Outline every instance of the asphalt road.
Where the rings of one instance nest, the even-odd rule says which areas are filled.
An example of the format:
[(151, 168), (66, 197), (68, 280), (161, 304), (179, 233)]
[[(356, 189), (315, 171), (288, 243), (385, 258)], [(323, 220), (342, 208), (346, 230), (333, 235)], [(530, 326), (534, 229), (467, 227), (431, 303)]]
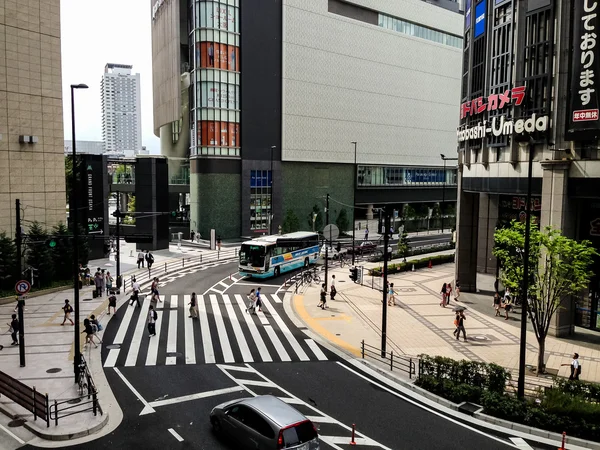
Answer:
[[(133, 306), (123, 306), (105, 329), (104, 342), (109, 344), (117, 339), (127, 315), (131, 316), (117, 357), (111, 357), (108, 348), (102, 350), (106, 376), (124, 413), (124, 420), (114, 432), (102, 438), (71, 448), (88, 450), (101, 449), (238, 449), (211, 433), (208, 416), (212, 407), (228, 400), (252, 395), (269, 394), (292, 399), (300, 411), (311, 416), (318, 427), (323, 449), (371, 448), (406, 449), (509, 449), (509, 441), (504, 437), (501, 442), (477, 431), (463, 426), (406, 399), (400, 394), (365, 374), (361, 376), (347, 369), (357, 370), (320, 346), (316, 349), (305, 341), (307, 337), (288, 320), (281, 304), (276, 302), (278, 286), (284, 278), (252, 283), (228, 275), (236, 271), (236, 264), (225, 264), (178, 278), (166, 278), (160, 290), (166, 301), (159, 305), (164, 323), (157, 337), (149, 337), (143, 332), (145, 323)], [(186, 338), (187, 307), (180, 297), (193, 292), (203, 296), (211, 333), (215, 363), (204, 363), (208, 353), (199, 339), (200, 331), (195, 328), (195, 364), (186, 363), (191, 355)], [(261, 286), (266, 300), (262, 316), (246, 316), (241, 308), (235, 309), (235, 296), (246, 294), (252, 286)], [(350, 425), (357, 424), (358, 437), (371, 439), (371, 445), (350, 447)], [(264, 354), (250, 335), (246, 318), (251, 318), (266, 346)], [(227, 362), (227, 343), (222, 336), (228, 337), (233, 362)], [(152, 339), (158, 339), (156, 361), (152, 356)], [(244, 326), (242, 335), (236, 334), (235, 321)], [(135, 353), (137, 338), (141, 335), (139, 350)], [(248, 345), (249, 353), (243, 351), (242, 340)], [(114, 360), (113, 367), (106, 367), (106, 361)], [(302, 352), (309, 360), (301, 360)], [(248, 357), (255, 362), (243, 361)], [(172, 332), (175, 323), (180, 325)], [(138, 356), (130, 358), (132, 352)]]

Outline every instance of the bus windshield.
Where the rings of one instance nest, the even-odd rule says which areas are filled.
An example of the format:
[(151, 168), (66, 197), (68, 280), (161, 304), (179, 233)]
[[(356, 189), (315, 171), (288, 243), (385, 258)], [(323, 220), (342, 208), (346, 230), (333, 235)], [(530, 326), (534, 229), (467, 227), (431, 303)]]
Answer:
[(266, 248), (265, 246), (254, 245), (242, 244), (240, 249), (239, 256), (239, 264), (245, 266), (250, 265), (254, 267), (264, 267)]

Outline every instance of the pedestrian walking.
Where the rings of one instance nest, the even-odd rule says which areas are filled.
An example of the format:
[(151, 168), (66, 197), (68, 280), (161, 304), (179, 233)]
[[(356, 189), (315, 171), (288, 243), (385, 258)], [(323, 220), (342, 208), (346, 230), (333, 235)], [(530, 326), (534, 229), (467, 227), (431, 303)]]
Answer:
[(460, 317), (458, 310), (455, 314), (454, 324), (455, 328), (454, 332), (453, 330), (453, 335), (455, 335), (456, 336), (458, 332), (459, 319)]
[(501, 316), (500, 315), (500, 310), (502, 302), (501, 296), (497, 291), (494, 295), (492, 305), (495, 311), (495, 317)]
[(100, 268), (98, 268), (94, 276), (95, 293), (94, 297), (101, 297), (103, 289), (103, 276)]
[(440, 292), (441, 296), (441, 299), (440, 306), (445, 307), (446, 307), (446, 297), (447, 293), (446, 291), (447, 285), (448, 284), (444, 283)]
[(11, 345), (18, 345), (18, 340), (17, 336), (20, 329), (20, 324), (17, 318), (17, 314), (12, 314), (11, 318), (11, 322), (6, 324), (9, 326), (9, 331), (11, 334), (12, 341)]
[(454, 289), (455, 293), (454, 298), (455, 301), (459, 301), (460, 293), (460, 286), (458, 278), (455, 283), (455, 287)]
[(322, 285), (320, 293), (320, 301), (318, 305), (317, 306), (324, 310), (325, 309), (327, 293), (326, 290), (325, 283), (322, 283)]
[(70, 316), (73, 311), (73, 307), (69, 304), (69, 300), (65, 298), (65, 303), (62, 309), (64, 312), (64, 317), (63, 321), (61, 324), (63, 326), (68, 319), (71, 323), (71, 325), (74, 325), (74, 323)]
[(258, 312), (262, 312), (262, 305), (261, 292), (261, 288), (259, 287), (256, 291), (256, 297), (255, 310), (257, 307), (258, 311)]
[(102, 325), (100, 323), (96, 318), (96, 316), (92, 314), (89, 319), (92, 327), (93, 332), (93, 336), (96, 337), (99, 343), (102, 343), (102, 339), (99, 337), (97, 333), (103, 329)]
[(190, 314), (189, 318), (193, 318), (194, 319), (198, 318), (197, 299), (196, 294), (194, 291), (191, 295), (190, 302), (188, 303), (190, 307), (189, 310)]
[(389, 286), (388, 297), (388, 306), (395, 306), (395, 294), (394, 285), (392, 282)]
[(151, 295), (152, 293), (151, 301), (158, 302), (158, 301), (163, 302), (163, 301), (160, 297), (160, 295), (158, 289), (158, 285), (159, 281), (158, 277), (155, 277), (151, 285)]
[(111, 290), (112, 290), (114, 280), (110, 273), (110, 272), (107, 271), (105, 278), (106, 287), (106, 291), (107, 295), (109, 295)]
[(140, 287), (138, 283), (135, 278), (133, 278), (132, 283), (132, 290), (133, 290), (132, 294), (129, 299), (130, 305), (131, 307), (135, 301), (136, 303), (137, 301), (137, 306), (141, 308), (141, 305), (139, 301), (139, 297)]
[(330, 289), (330, 297), (332, 301), (334, 300), (337, 293), (337, 291), (335, 285), (335, 275), (332, 275)]
[(581, 373), (581, 365), (579, 361), (579, 354), (574, 352), (572, 362), (569, 364), (561, 364), (561, 366), (569, 366), (570, 364), (571, 370), (571, 374), (570, 372), (569, 380), (574, 380), (578, 381)]
[(156, 321), (158, 317), (157, 313), (152, 305), (149, 306), (148, 321), (148, 331), (150, 336), (156, 336)]
[(509, 296), (505, 296), (504, 301), (503, 307), (505, 311), (505, 320), (509, 320), (509, 313), (512, 309), (512, 298)]
[[(109, 297), (108, 310), (107, 314), (110, 315), (110, 309), (112, 306), (113, 310), (113, 313), (116, 314), (116, 305), (117, 299), (113, 292)], [(138, 304), (139, 306), (139, 301)]]
[(256, 314), (255, 310), (256, 308), (256, 298), (255, 289), (251, 289), (251, 290), (247, 297), (248, 301), (248, 306), (246, 310), (246, 312), (248, 312), (252, 314)]
[(137, 257), (137, 265), (139, 270), (141, 264), (141, 268), (144, 268), (144, 262), (145, 256), (143, 252), (144, 251), (139, 251)]
[(191, 229), (190, 236), (190, 241), (193, 242), (194, 242), (195, 232), (192, 230)]
[(147, 265), (148, 270), (150, 270), (154, 262), (154, 257), (150, 251), (147, 251), (145, 257), (145, 258)]
[(86, 318), (83, 323), (84, 327), (84, 330), (80, 333), (82, 334), (86, 333), (86, 341), (85, 339), (84, 349), (85, 349), (88, 343), (93, 343), (96, 349), (98, 347), (96, 343), (95, 343), (93, 339), (94, 333), (90, 320)]
[(369, 231), (368, 226), (368, 224), (365, 229), (365, 233), (364, 238), (365, 241), (368, 240)]
[(449, 282), (446, 287), (446, 304), (449, 305), (451, 296), (452, 294), (452, 284), (453, 283)]
[(456, 333), (456, 340), (459, 340), (460, 334), (461, 330), (462, 331), (464, 340), (466, 343), (467, 339), (466, 332), (464, 325), (464, 321), (466, 320), (465, 314), (464, 316), (464, 311), (460, 311), (457, 318), (458, 322)]

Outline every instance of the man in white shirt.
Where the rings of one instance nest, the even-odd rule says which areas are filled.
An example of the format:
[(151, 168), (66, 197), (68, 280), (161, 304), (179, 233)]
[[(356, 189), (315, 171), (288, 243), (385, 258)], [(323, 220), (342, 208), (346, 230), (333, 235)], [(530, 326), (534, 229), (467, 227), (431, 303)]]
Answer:
[(139, 295), (140, 287), (138, 283), (135, 278), (133, 279), (132, 288), (133, 292), (129, 299), (130, 303), (130, 306), (133, 305), (134, 301), (137, 302), (137, 307), (138, 305), (141, 309), (141, 305), (139, 301)]
[(581, 373), (581, 365), (578, 359), (579, 357), (578, 353), (574, 353), (573, 358), (571, 364), (563, 364), (560, 366), (565, 366), (570, 365), (571, 367), (571, 373), (569, 379), (570, 380), (579, 380), (579, 376)]
[(148, 323), (148, 327), (149, 335), (152, 336), (156, 336), (156, 329), (155, 327), (157, 318), (157, 314), (152, 305), (149, 306)]
[(144, 268), (144, 261), (145, 255), (143, 251), (140, 251), (137, 256), (137, 263), (138, 269), (140, 269), (140, 265), (141, 263), (141, 268)]

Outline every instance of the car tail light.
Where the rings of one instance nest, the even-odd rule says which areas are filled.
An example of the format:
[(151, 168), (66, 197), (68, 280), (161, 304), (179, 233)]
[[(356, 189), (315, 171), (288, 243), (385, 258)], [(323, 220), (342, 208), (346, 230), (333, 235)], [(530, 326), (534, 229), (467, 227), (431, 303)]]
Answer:
[(311, 424), (313, 428), (313, 429), (315, 432), (315, 437), (318, 437), (318, 431), (314, 423), (311, 422)]
[(283, 447), (283, 430), (280, 430), (277, 443), (278, 447), (278, 449), (282, 449)]

